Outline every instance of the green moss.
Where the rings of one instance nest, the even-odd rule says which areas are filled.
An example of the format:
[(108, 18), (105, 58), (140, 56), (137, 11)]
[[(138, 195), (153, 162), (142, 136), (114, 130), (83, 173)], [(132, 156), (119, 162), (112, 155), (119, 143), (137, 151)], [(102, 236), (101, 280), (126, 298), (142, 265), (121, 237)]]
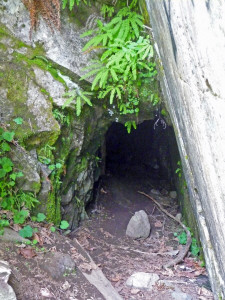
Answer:
[(59, 70), (52, 66), (51, 62), (47, 60), (44, 56), (36, 55), (30, 58), (26, 55), (19, 53), (15, 52), (14, 55), (16, 61), (19, 62), (24, 62), (26, 63), (28, 67), (36, 66), (45, 71), (47, 71), (51, 74), (54, 79), (62, 83), (65, 87), (67, 90), (67, 86), (64, 80), (59, 75)]

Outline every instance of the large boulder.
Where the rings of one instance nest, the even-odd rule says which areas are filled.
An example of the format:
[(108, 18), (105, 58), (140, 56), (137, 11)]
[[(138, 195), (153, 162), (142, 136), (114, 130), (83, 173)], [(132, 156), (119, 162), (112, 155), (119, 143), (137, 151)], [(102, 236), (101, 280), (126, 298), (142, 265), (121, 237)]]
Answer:
[(225, 203), (224, 199), (225, 191), (225, 162), (224, 158), (225, 148), (225, 125), (223, 113), (225, 109), (225, 87), (224, 83), (225, 73), (225, 19), (224, 15), (225, 7), (224, 1), (201, 1), (197, 0), (177, 1), (166, 0), (162, 1), (154, 0), (146, 0), (149, 13), (157, 50), (159, 55), (161, 82), (169, 111), (172, 119), (181, 156), (183, 167), (192, 205), (199, 229), (203, 248), (214, 294), (216, 299), (225, 299), (225, 233), (224, 229), (225, 223)]

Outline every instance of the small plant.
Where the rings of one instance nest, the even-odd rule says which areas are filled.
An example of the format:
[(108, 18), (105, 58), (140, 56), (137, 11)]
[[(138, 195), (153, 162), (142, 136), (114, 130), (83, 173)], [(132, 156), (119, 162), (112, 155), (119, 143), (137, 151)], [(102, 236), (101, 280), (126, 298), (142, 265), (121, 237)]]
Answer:
[(91, 100), (86, 96), (90, 96), (94, 93), (82, 91), (82, 90), (78, 88), (64, 94), (65, 97), (69, 97), (65, 102), (63, 106), (62, 107), (63, 109), (68, 106), (71, 102), (73, 102), (75, 103), (76, 111), (76, 115), (79, 116), (80, 116), (82, 108), (82, 107), (85, 103), (89, 105), (90, 106), (92, 106)]
[(127, 131), (130, 135), (132, 127), (135, 129), (136, 129), (136, 122), (134, 121), (127, 121), (125, 124), (126, 129), (127, 127)]
[(31, 238), (33, 234), (33, 230), (31, 226), (29, 225), (26, 226), (22, 229), (19, 231), (19, 235), (24, 238)]
[(54, 109), (53, 111), (53, 115), (56, 120), (60, 122), (60, 123), (65, 125), (68, 126), (70, 125), (70, 119), (69, 115), (66, 115), (58, 109)]
[(60, 224), (60, 229), (63, 229), (64, 230), (68, 228), (69, 227), (69, 223), (67, 221), (63, 220), (62, 220)]
[(180, 159), (177, 163), (177, 169), (175, 170), (175, 174), (177, 174), (180, 179), (182, 175), (182, 168)]
[[(15, 132), (6, 130), (5, 127), (0, 127), (0, 208), (1, 209), (11, 212), (10, 222), (12, 219), (15, 224), (23, 224), (29, 216), (29, 211), (39, 202), (32, 193), (23, 191), (16, 188), (16, 182), (18, 178), (23, 177), (23, 173), (15, 169), (14, 164), (8, 154), (10, 152), (12, 143), (15, 143), (14, 138)], [(5, 220), (2, 214), (0, 222), (0, 233), (3, 234), (5, 227), (9, 225), (9, 221), (6, 216)], [(23, 119), (19, 117), (15, 119), (14, 118), (14, 122), (19, 125), (23, 124)]]
[[(200, 248), (198, 247), (197, 240), (194, 238), (192, 238), (192, 241), (191, 245), (190, 250), (193, 256), (198, 256), (200, 251)], [(182, 233), (178, 235), (178, 233), (174, 233), (174, 236), (177, 237), (180, 244), (185, 245), (187, 242), (187, 236), (186, 232), (183, 231)], [(191, 233), (191, 236), (193, 236), (193, 233), (189, 232)]]

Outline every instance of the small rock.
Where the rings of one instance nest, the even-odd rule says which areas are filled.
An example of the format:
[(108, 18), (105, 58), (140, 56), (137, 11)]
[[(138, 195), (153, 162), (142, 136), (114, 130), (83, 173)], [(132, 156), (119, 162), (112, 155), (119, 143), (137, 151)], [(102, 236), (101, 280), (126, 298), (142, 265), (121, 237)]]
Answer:
[(127, 279), (126, 284), (126, 285), (135, 289), (143, 289), (152, 290), (153, 285), (159, 280), (159, 276), (157, 274), (153, 273), (138, 272), (133, 274)]
[(171, 295), (174, 300), (191, 300), (193, 299), (191, 295), (181, 292), (172, 292)]
[(75, 268), (75, 264), (70, 255), (61, 253), (60, 252), (56, 252), (54, 253), (47, 253), (45, 256), (45, 263), (40, 266), (43, 270), (47, 272), (53, 279), (59, 279), (64, 277), (65, 276), (70, 274)]
[(159, 190), (153, 189), (152, 188), (150, 192), (155, 195), (160, 195), (161, 194)]
[(182, 215), (181, 213), (177, 213), (175, 217), (178, 221), (181, 221)]
[(0, 235), (0, 241), (3, 240), (3, 241), (14, 242), (27, 242), (28, 240), (20, 236), (19, 233), (9, 228), (4, 228), (4, 234), (2, 235)]
[(141, 291), (138, 289), (132, 288), (130, 292), (131, 292), (132, 295), (135, 295)]
[(134, 239), (141, 238), (146, 238), (149, 236), (151, 227), (150, 226), (149, 220), (147, 215), (144, 210), (139, 210), (141, 211), (135, 212), (135, 214), (130, 220), (127, 227), (126, 234), (128, 236)]
[(177, 198), (177, 192), (175, 191), (170, 191), (169, 196), (170, 198), (175, 199)]

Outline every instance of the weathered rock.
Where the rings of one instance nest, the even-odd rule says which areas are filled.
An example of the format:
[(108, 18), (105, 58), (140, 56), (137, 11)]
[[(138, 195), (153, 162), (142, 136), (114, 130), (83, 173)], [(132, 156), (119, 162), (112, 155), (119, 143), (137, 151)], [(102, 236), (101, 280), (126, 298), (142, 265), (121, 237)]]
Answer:
[(141, 238), (146, 238), (149, 236), (151, 227), (150, 226), (149, 220), (147, 214), (145, 213), (146, 212), (142, 210), (135, 213), (135, 214), (130, 220), (127, 227), (126, 231), (126, 235), (134, 239)]
[(58, 279), (63, 278), (63, 275), (69, 274), (74, 271), (75, 271), (75, 264), (71, 257), (67, 254), (65, 254), (57, 252), (52, 252), (54, 253), (49, 253), (45, 255), (46, 261), (45, 259), (45, 264), (41, 265), (40, 267), (45, 271), (54, 279)]
[(225, 153), (225, 121), (223, 123), (225, 107), (225, 87), (224, 83), (225, 73), (225, 22), (224, 17), (225, 5), (224, 1), (199, 1), (195, 0), (179, 1), (170, 1), (146, 0), (159, 59), (163, 63), (160, 67), (161, 85), (173, 123), (182, 160), (182, 167), (188, 188), (191, 203), (199, 228), (201, 240), (215, 299), (225, 299), (225, 233), (224, 229), (225, 223), (225, 203), (224, 199), (225, 191), (225, 162), (223, 153)]
[(4, 234), (2, 235), (0, 235), (0, 241), (3, 240), (1, 241), (16, 242), (21, 242), (23, 243), (28, 241), (28, 240), (20, 236), (19, 233), (9, 228), (4, 228)]
[(132, 275), (127, 279), (126, 284), (127, 286), (139, 289), (144, 289), (151, 290), (155, 284), (159, 279), (159, 277), (157, 274), (153, 273), (137, 272)]
[(177, 192), (175, 191), (170, 191), (169, 193), (169, 197), (173, 199), (176, 199), (177, 197)]
[(16, 296), (11, 286), (7, 284), (9, 277), (11, 273), (8, 262), (4, 261), (0, 261), (0, 300), (16, 300)]
[(172, 292), (171, 295), (174, 300), (191, 300), (193, 299), (192, 296), (186, 293), (180, 292)]

